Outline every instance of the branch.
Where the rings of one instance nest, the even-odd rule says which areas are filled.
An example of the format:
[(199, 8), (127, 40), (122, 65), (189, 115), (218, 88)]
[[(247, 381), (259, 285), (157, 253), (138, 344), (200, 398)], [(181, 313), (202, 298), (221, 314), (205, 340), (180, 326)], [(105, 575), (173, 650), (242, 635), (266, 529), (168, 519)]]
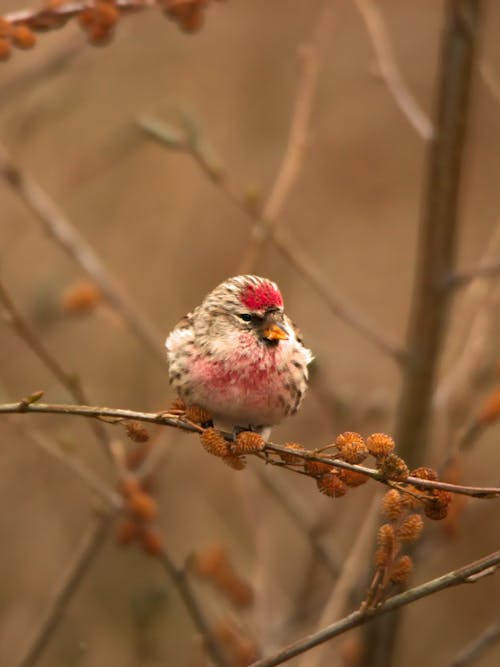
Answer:
[(452, 289), (460, 288), (469, 284), (469, 283), (477, 278), (497, 278), (500, 273), (500, 259), (495, 259), (491, 261), (483, 263), (476, 267), (458, 272), (451, 276), (447, 282), (448, 286)]
[(380, 606), (371, 611), (356, 611), (337, 622), (313, 634), (286, 647), (273, 655), (253, 663), (250, 667), (271, 667), (278, 665), (355, 627), (365, 624), (378, 617), (409, 604), (417, 600), (434, 594), (445, 589), (466, 583), (471, 583), (482, 577), (493, 573), (500, 566), (500, 551), (497, 551), (481, 559), (404, 592), (389, 599)]
[(455, 658), (449, 663), (448, 667), (468, 667), (477, 661), (484, 653), (488, 649), (500, 640), (500, 623), (497, 622), (490, 625), (477, 637), (463, 648)]
[[(409, 358), (403, 377), (395, 434), (403, 459), (412, 467), (425, 458), (433, 393), (438, 363), (446, 334), (450, 293), (444, 286), (444, 280), (454, 272), (456, 248), (458, 236), (458, 203), (476, 48), (478, 37), (481, 0), (447, 0), (439, 70), (433, 139), (430, 144), (420, 226), (416, 273), (407, 336), (407, 347)], [(366, 667), (390, 667), (398, 634), (399, 613), (378, 624), (366, 645)]]
[[(125, 409), (81, 405), (59, 404), (45, 404), (37, 402), (30, 402), (30, 397), (15, 403), (0, 404), (0, 414), (59, 414), (69, 416), (79, 416), (102, 419), (105, 423), (116, 424), (129, 420), (134, 420), (178, 428), (185, 431), (198, 433), (202, 432), (203, 428), (191, 422), (183, 420), (181, 416), (169, 412), (155, 413), (143, 412)], [(477, 487), (460, 485), (408, 476), (404, 482), (397, 482), (387, 479), (380, 471), (360, 465), (348, 463), (342, 460), (318, 456), (313, 452), (294, 450), (293, 454), (298, 457), (327, 464), (331, 466), (361, 473), (377, 481), (393, 488), (402, 488), (409, 485), (424, 489), (438, 489), (477, 498), (490, 499), (500, 496), (500, 487)], [(283, 445), (267, 442), (262, 453), (290, 454), (290, 449)], [(267, 458), (265, 463), (286, 467), (282, 461), (277, 461)], [(227, 433), (222, 433), (226, 440), (232, 441), (234, 435)]]
[(12, 159), (5, 146), (0, 144), (0, 173), (8, 184), (40, 221), (44, 230), (89, 277), (96, 283), (111, 306), (134, 334), (156, 359), (163, 356), (159, 343), (162, 337), (137, 309), (114, 278), (107, 270), (92, 248), (80, 235), (68, 219), (35, 181), (20, 169)]
[[(330, 22), (331, 6), (326, 1), (318, 18), (314, 36), (311, 42), (299, 48), (298, 52), (300, 73), (287, 143), (278, 173), (266, 203), (260, 215), (261, 219), (268, 231), (278, 227), (278, 217), (299, 175), (308, 141), (309, 127), (313, 100), (317, 85), (322, 52), (324, 48)], [(239, 273), (252, 273), (268, 237), (263, 231), (260, 224), (254, 224), (250, 242), (239, 266)]]
[(396, 438), (402, 448), (402, 456), (412, 465), (422, 458), (428, 425), (434, 379), (446, 329), (450, 292), (444, 288), (443, 282), (454, 270), (458, 222), (458, 202), (475, 50), (479, 20), (479, 0), (456, 0), (447, 2), (446, 30), (443, 40), (440, 79), (438, 86), (436, 133), (430, 147), (424, 205), (421, 223), (415, 287), (409, 325), (407, 345), (410, 357), (404, 376), (396, 434)]
[(74, 595), (79, 585), (93, 561), (103, 546), (108, 532), (109, 525), (113, 517), (114, 513), (101, 514), (84, 536), (77, 551), (63, 573), (46, 611), (42, 616), (41, 623), (27, 643), (24, 653), (19, 662), (17, 667), (34, 667), (46, 646), (59, 622), (64, 611)]
[[(0, 280), (0, 304), (5, 309), (6, 320), (38, 358), (46, 367), (67, 390), (74, 400), (81, 403), (87, 403), (88, 399), (78, 378), (75, 374), (67, 372), (62, 366), (57, 358), (46, 348), (17, 308)], [(109, 442), (102, 424), (96, 422), (91, 425), (96, 437), (109, 455)]]
[(194, 595), (184, 570), (177, 567), (164, 549), (158, 556), (159, 561), (171, 579), (183, 601), (188, 611), (190, 616), (203, 638), (206, 649), (217, 667), (231, 667), (223, 653), (219, 643), (213, 633), (209, 623), (202, 611)]
[(393, 48), (390, 41), (388, 31), (378, 6), (371, 0), (355, 0), (355, 4), (365, 25), (374, 49), (380, 74), (398, 107), (410, 124), (424, 140), (431, 140), (434, 131), (432, 122), (426, 113), (422, 110), (409, 89), (399, 69)]
[(289, 262), (316, 293), (324, 300), (332, 314), (347, 323), (380, 350), (398, 363), (402, 363), (405, 357), (405, 352), (401, 346), (383, 333), (359, 310), (348, 303), (348, 299), (339, 294), (332, 288), (330, 280), (304, 251), (291, 235), (283, 230), (269, 230), (261, 217), (230, 185), (218, 165), (214, 165), (200, 147), (199, 142), (193, 141), (188, 137), (180, 136), (167, 125), (148, 117), (141, 117), (138, 121), (138, 125), (144, 133), (168, 149), (181, 151), (193, 157), (205, 175), (219, 188), (226, 198), (240, 210), (250, 222), (254, 223), (254, 229), (258, 227), (260, 231)]

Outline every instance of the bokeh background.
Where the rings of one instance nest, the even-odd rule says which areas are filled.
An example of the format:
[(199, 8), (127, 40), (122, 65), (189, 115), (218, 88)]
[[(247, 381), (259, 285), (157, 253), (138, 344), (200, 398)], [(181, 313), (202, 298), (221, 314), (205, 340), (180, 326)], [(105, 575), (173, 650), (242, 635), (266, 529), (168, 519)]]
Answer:
[[(189, 155), (169, 150), (144, 137), (135, 124), (144, 113), (174, 123), (188, 114), (237, 192), (265, 201), (285, 149), (299, 74), (297, 49), (311, 38), (324, 4), (313, 0), (234, 0), (209, 6), (203, 31), (189, 37), (154, 9), (121, 21), (114, 43), (104, 49), (89, 47), (76, 25), (41, 37), (34, 51), (19, 52), (0, 68), (0, 137), (17, 161), (61, 208), (158, 333), (158, 356), (152, 356), (103, 302), (88, 314), (76, 315), (64, 307), (66, 291), (85, 276), (42, 230), (39, 222), (5, 183), (0, 183), (0, 276), (39, 337), (67, 369), (79, 375), (93, 404), (152, 411), (167, 407), (171, 398), (161, 348), (164, 336), (213, 287), (236, 272), (251, 235), (251, 222), (213, 184)], [(373, 47), (353, 1), (333, 0), (311, 117), (309, 141), (299, 176), (279, 218), (331, 284), (387, 334), (403, 342), (410, 304), (427, 146), (404, 117), (377, 73)], [(161, 432), (156, 440), (169, 446), (156, 475), (161, 527), (177, 563), (204, 546), (219, 542), (228, 549), (238, 571), (255, 586), (256, 604), (241, 616), (244, 629), (269, 651), (314, 629), (334, 579), (315, 561), (306, 539), (258, 479), (256, 464), (237, 474), (203, 452), (195, 436)], [(22, 425), (39, 430), (114, 485), (113, 472), (83, 420), (63, 417), (3, 418), (0, 424), (0, 664), (14, 666), (91, 519), (97, 500), (72, 474), (34, 446)], [(78, 589), (39, 665), (43, 666), (203, 665), (200, 643), (174, 589), (154, 560), (133, 549), (120, 549), (111, 537)], [(277, 442), (293, 439), (312, 448), (332, 441), (340, 430), (391, 430), (401, 377), (395, 363), (330, 312), (323, 301), (271, 245), (266, 245), (255, 271), (279, 282), (287, 308), (317, 357), (320, 389), (311, 390), (300, 413), (272, 433)], [(459, 264), (469, 268), (481, 257), (500, 215), (500, 92), (477, 76), (461, 198)], [(436, 596), (407, 609), (398, 646), (398, 665), (447, 665), (465, 643), (498, 617), (500, 594), (498, 577)], [(423, 109), (431, 113), (443, 13), (443, 1), (380, 0), (377, 4), (385, 20), (405, 80)], [(498, 548), (500, 512), (497, 501), (469, 503), (453, 526), (428, 526), (413, 581), (421, 582)], [(334, 555), (343, 560), (372, 501), (372, 484), (336, 501), (322, 498), (311, 481), (273, 469), (268, 474), (289, 493)], [(43, 388), (47, 402), (69, 402), (70, 397), (10, 329), (0, 326), (0, 396), (5, 402)], [(471, 484), (498, 483), (500, 426), (493, 426), (461, 460), (461, 480)], [(498, 301), (492, 301), (488, 331), (477, 358), (479, 384), (466, 409), (482, 396), (500, 354)], [(486, 2), (480, 53), (500, 82), (500, 4)], [(457, 342), (471, 320), (457, 294), (443, 375), (457, 362)], [(235, 612), (206, 585), (195, 585), (213, 620)], [(438, 465), (448, 444), (449, 429), (442, 427), (424, 463)], [(345, 637), (334, 642), (322, 665), (356, 652)], [(38, 74), (39, 68), (58, 53), (68, 53), (60, 70)], [(499, 645), (474, 664), (484, 667), (499, 665)], [(0, 12), (22, 8), (18, 2), (0, 0)], [(358, 577), (364, 585), (370, 565), (369, 551)], [(122, 431), (109, 427), (111, 435), (125, 439)]]

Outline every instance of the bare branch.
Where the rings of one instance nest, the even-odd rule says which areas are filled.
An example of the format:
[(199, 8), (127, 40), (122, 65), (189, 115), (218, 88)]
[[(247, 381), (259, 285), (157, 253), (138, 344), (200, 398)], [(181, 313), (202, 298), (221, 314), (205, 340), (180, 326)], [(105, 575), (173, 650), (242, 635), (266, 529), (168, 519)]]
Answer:
[(104, 545), (110, 523), (113, 517), (113, 513), (107, 513), (100, 516), (90, 527), (82, 539), (77, 551), (63, 573), (55, 591), (48, 605), (47, 609), (41, 618), (41, 622), (31, 638), (27, 641), (24, 653), (18, 663), (18, 667), (32, 667), (36, 664), (59, 622), (64, 611), (70, 602), (93, 561)]
[(138, 310), (114, 278), (107, 270), (92, 248), (80, 235), (68, 219), (35, 181), (20, 169), (13, 160), (5, 146), (0, 145), (0, 173), (13, 190), (25, 203), (41, 222), (44, 230), (66, 253), (99, 287), (106, 299), (135, 335), (156, 359), (163, 356), (159, 342), (163, 338)]
[(497, 278), (500, 273), (500, 259), (494, 259), (491, 261), (482, 263), (477, 267), (457, 272), (453, 275), (452, 275), (447, 283), (452, 289), (461, 288), (477, 278)]
[(348, 299), (340, 295), (332, 287), (329, 279), (299, 245), (290, 234), (281, 229), (269, 230), (257, 212), (248, 206), (247, 202), (233, 189), (219, 167), (215, 168), (198, 148), (182, 137), (173, 136), (169, 128), (160, 122), (150, 118), (142, 117), (138, 122), (139, 127), (149, 136), (169, 149), (182, 151), (192, 156), (205, 174), (221, 191), (229, 201), (235, 205), (245, 216), (250, 221), (254, 223), (254, 230), (258, 226), (262, 235), (267, 236), (276, 249), (282, 254), (317, 294), (324, 300), (332, 314), (344, 321), (368, 340), (381, 351), (400, 364), (404, 360), (405, 352), (400, 345), (377, 329), (361, 311), (348, 303)]
[(500, 640), (500, 623), (492, 623), (471, 642), (465, 646), (449, 664), (448, 667), (469, 667), (482, 657), (485, 652)]
[(410, 124), (424, 140), (430, 140), (433, 135), (433, 125), (427, 114), (422, 110), (409, 89), (399, 69), (394, 51), (390, 41), (388, 31), (378, 6), (371, 0), (355, 0), (356, 6), (363, 20), (373, 45), (380, 73), (392, 97), (403, 114)]
[[(320, 13), (315, 28), (315, 35), (310, 42), (298, 49), (300, 70), (299, 79), (287, 143), (277, 175), (266, 203), (260, 215), (262, 222), (269, 231), (278, 227), (278, 217), (298, 177), (308, 143), (309, 126), (313, 100), (319, 73), (321, 58), (331, 21), (331, 6), (327, 0)], [(252, 273), (268, 237), (262, 230), (260, 223), (253, 226), (250, 242), (240, 263), (238, 273)]]
[(273, 667), (280, 664), (353, 628), (367, 623), (376, 618), (407, 605), (417, 600), (434, 594), (445, 589), (470, 582), (471, 577), (492, 568), (498, 569), (500, 562), (500, 551), (497, 551), (481, 559), (404, 592), (389, 599), (381, 605), (371, 611), (356, 611), (341, 620), (286, 647), (273, 655), (253, 663), (250, 667)]
[[(370, 508), (366, 514), (344, 563), (339, 577), (332, 589), (328, 600), (321, 615), (318, 625), (322, 627), (329, 621), (338, 617), (345, 612), (349, 599), (359, 582), (360, 577), (362, 577), (363, 567), (373, 539), (374, 531), (379, 514), (378, 498), (372, 498)], [(323, 644), (322, 649), (307, 654), (299, 667), (319, 667), (327, 647)], [(330, 667), (334, 667), (334, 663), (330, 660)]]

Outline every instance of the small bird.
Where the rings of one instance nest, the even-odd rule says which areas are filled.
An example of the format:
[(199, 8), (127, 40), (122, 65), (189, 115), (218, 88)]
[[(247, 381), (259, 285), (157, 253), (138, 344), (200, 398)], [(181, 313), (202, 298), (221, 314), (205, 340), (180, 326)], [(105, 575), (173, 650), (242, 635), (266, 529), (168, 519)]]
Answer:
[(242, 275), (230, 278), (211, 291), (199, 306), (181, 320), (166, 339), (170, 384), (185, 404), (201, 406), (210, 414), (218, 427), (232, 429), (235, 434), (242, 430), (253, 430), (268, 439), (271, 427), (298, 410), (307, 387), (308, 373), (307, 365), (313, 360), (312, 352), (304, 347), (299, 333), (283, 310), (283, 298), (276, 284), (268, 279), (252, 275)]

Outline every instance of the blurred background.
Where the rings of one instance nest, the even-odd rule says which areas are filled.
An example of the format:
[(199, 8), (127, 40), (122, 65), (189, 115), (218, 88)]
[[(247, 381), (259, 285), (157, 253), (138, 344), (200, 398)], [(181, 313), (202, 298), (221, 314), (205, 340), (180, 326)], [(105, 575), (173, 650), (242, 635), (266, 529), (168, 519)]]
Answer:
[[(92, 404), (151, 411), (168, 408), (171, 397), (161, 350), (165, 334), (213, 287), (238, 271), (251, 238), (252, 222), (184, 151), (167, 149), (141, 132), (136, 121), (145, 115), (195, 133), (209, 158), (243, 200), (259, 207), (271, 190), (285, 151), (301, 68), (297, 51), (323, 27), (307, 145), (296, 181), (279, 214), (279, 221), (334, 288), (388, 337), (403, 342), (410, 305), (427, 144), (411, 126), (380, 77), (372, 42), (358, 5), (350, 0), (331, 0), (329, 14), (317, 0), (236, 0), (210, 4), (202, 31), (188, 36), (154, 9), (122, 20), (110, 46), (93, 49), (75, 24), (41, 37), (34, 51), (19, 51), (0, 67), (0, 137), (19, 167), (34, 179), (97, 254), (157, 337), (157, 355), (139, 342), (111, 308), (97, 299), (88, 309), (77, 301), (85, 274), (43, 230), (39, 221), (4, 180), (0, 185), (0, 275), (5, 287), (40, 339), (68, 371), (79, 375)], [(231, 618), (266, 653), (314, 630), (336, 578), (315, 558), (308, 541), (262, 482), (263, 471), (292, 500), (335, 559), (342, 563), (373, 500), (374, 483), (336, 500), (321, 497), (311, 480), (253, 462), (239, 474), (203, 452), (195, 436), (163, 430), (154, 441), (168, 448), (155, 477), (161, 529), (176, 563), (208, 545), (224, 545), (240, 575), (252, 585), (256, 602), (241, 613), (203, 582), (194, 584), (211, 619)], [(97, 499), (67, 470), (32, 443), (40, 433), (114, 485), (114, 473), (87, 425), (77, 418), (34, 416), (0, 420), (0, 664), (15, 665), (94, 514)], [(42, 658), (39, 666), (205, 665), (199, 640), (173, 586), (155, 561), (134, 548), (119, 548), (111, 536), (78, 588)], [(324, 301), (272, 244), (265, 244), (254, 271), (279, 283), (287, 309), (317, 357), (316, 378), (299, 414), (272, 432), (274, 442), (293, 440), (311, 448), (330, 443), (341, 430), (392, 431), (401, 375), (395, 362), (329, 310)], [(480, 52), (483, 68), (476, 76), (461, 200), (459, 266), (476, 266), (493, 236), (500, 216), (500, 4), (486, 2)], [(398, 665), (447, 666), (459, 650), (499, 616), (499, 578), (440, 594), (407, 608), (398, 644)], [(439, 1), (379, 0), (376, 5), (383, 16), (402, 76), (424, 112), (431, 114), (444, 4)], [(498, 548), (499, 502), (475, 501), (463, 506), (458, 517), (444, 525), (427, 525), (412, 583), (422, 582)], [(73, 402), (69, 395), (11, 329), (0, 326), (0, 399), (8, 403), (43, 388), (46, 402)], [(492, 370), (500, 357), (498, 295), (488, 296), (486, 318), (473, 355), (474, 382), (462, 412), (466, 417), (498, 379)], [(500, 426), (493, 424), (461, 458), (457, 479), (468, 484), (498, 484)], [(478, 300), (464, 290), (455, 296), (442, 378), (457, 366)], [(355, 665), (360, 648), (355, 635), (345, 635), (330, 644), (321, 665)], [(435, 439), (424, 464), (438, 466), (455, 431), (449, 420), (436, 419)], [(474, 663), (480, 667), (499, 665), (499, 644)], [(368, 549), (358, 575), (363, 587), (372, 567)], [(0, 0), (1, 14), (23, 8), (19, 2)], [(364, 594), (361, 589), (341, 614), (355, 609)], [(107, 427), (111, 436), (126, 439), (122, 429)], [(62, 66), (46, 68), (57, 57)]]

